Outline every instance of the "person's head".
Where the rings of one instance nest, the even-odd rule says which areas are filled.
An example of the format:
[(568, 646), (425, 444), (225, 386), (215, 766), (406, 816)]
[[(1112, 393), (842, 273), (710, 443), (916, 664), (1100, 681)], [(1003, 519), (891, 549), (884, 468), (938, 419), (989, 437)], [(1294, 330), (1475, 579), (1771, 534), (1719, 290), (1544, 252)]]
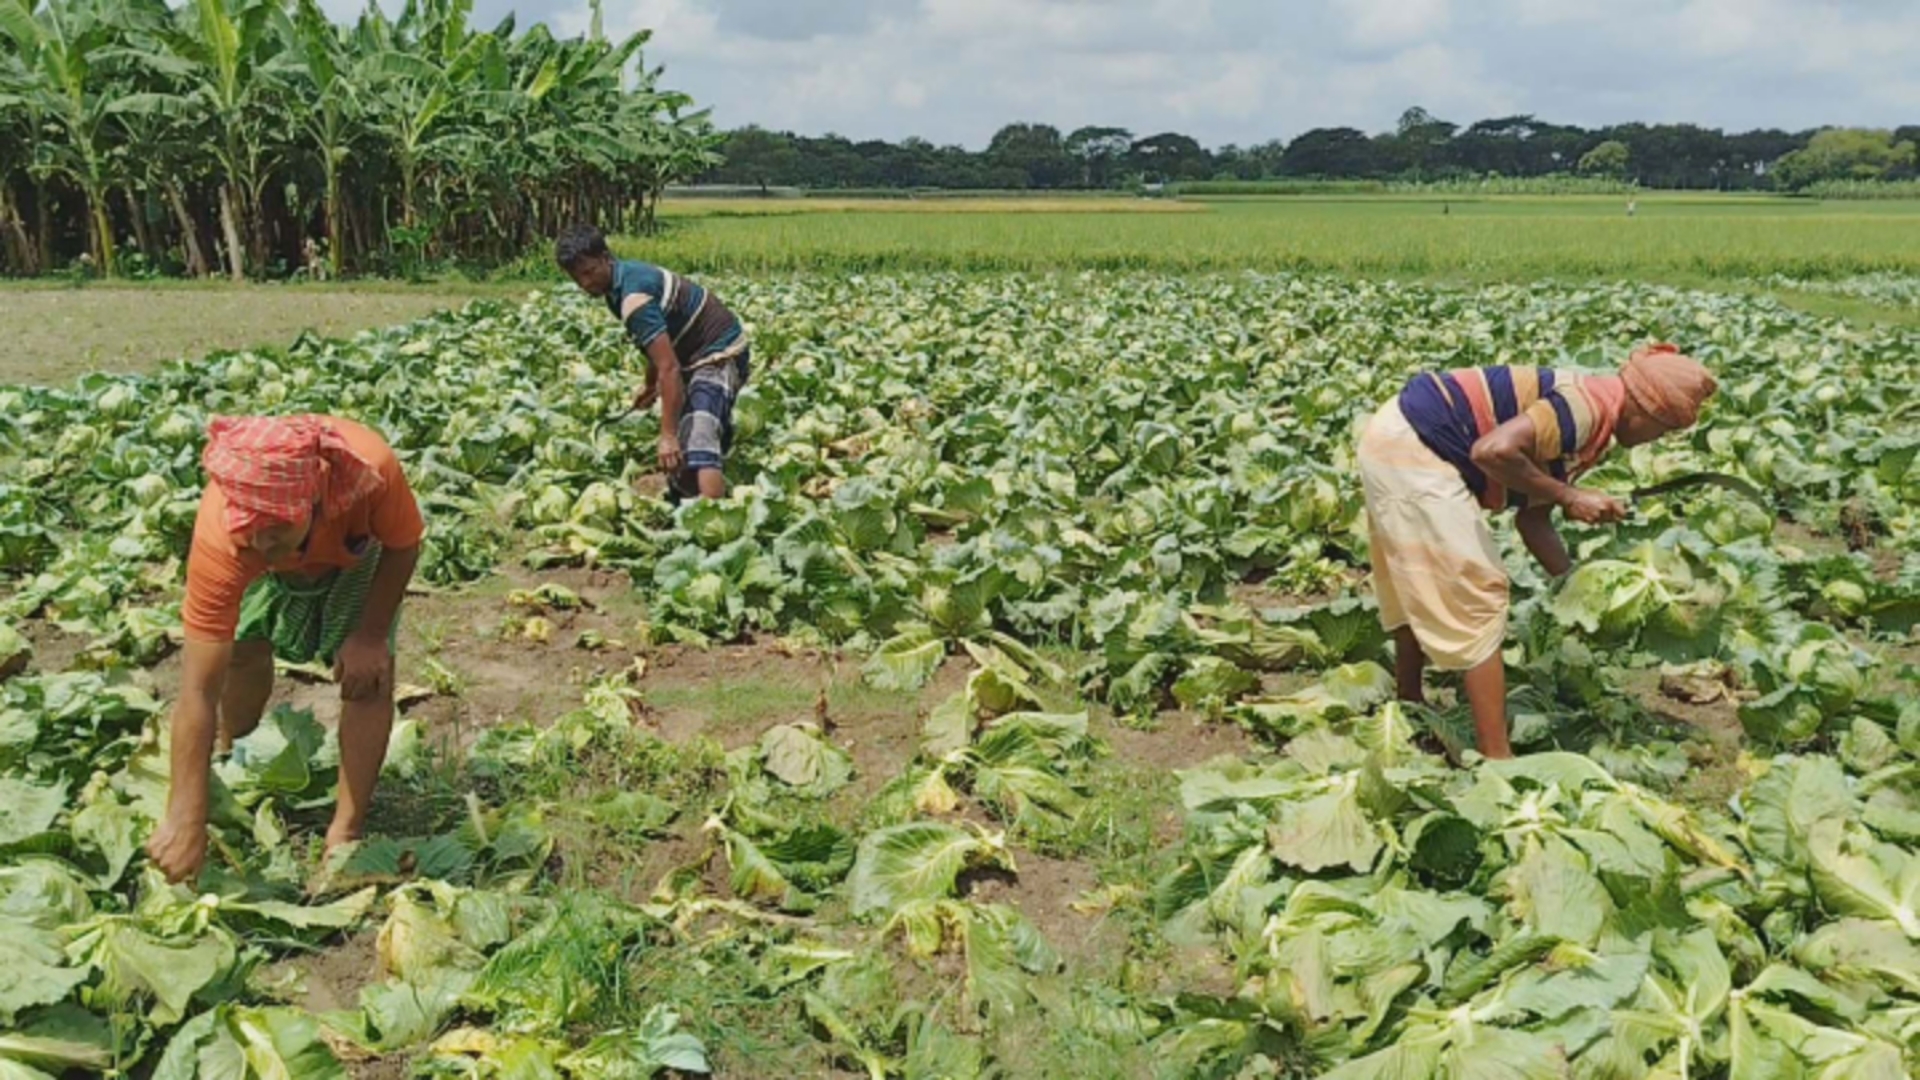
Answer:
[(594, 226), (582, 224), (570, 227), (557, 238), (555, 252), (556, 260), (582, 290), (596, 297), (606, 295), (612, 286), (613, 258), (604, 234)]
[(272, 565), (290, 558), (304, 546), (315, 521), (324, 514), (337, 513), (378, 490), (384, 482), (378, 472), (357, 456), (324, 416), (217, 417), (211, 422), (203, 463), (210, 483), (219, 489), (226, 502), (225, 526), (238, 549), (256, 552)]
[(293, 556), (302, 548), (311, 530), (313, 516), (310, 512), (303, 521), (293, 522), (262, 521), (241, 532), (233, 534), (237, 548), (256, 552), (270, 565), (279, 563)]
[(1652, 442), (1670, 433), (1690, 428), (1697, 422), (1702, 407), (1717, 389), (1717, 382), (1706, 368), (1671, 345), (1660, 344), (1636, 351), (1620, 371), (1627, 397), (1615, 429), (1615, 441), (1629, 448)]

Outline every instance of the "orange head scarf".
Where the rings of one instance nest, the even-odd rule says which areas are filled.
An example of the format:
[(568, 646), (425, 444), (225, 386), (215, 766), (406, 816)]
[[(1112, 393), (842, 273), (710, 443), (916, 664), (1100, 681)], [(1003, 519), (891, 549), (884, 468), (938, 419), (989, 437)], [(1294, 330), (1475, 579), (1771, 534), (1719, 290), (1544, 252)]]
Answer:
[(236, 534), (262, 525), (306, 522), (317, 505), (324, 516), (337, 515), (356, 502), (378, 491), (384, 483), (376, 470), (354, 453), (323, 416), (306, 415), (289, 417), (215, 417), (209, 425), (209, 439), (202, 460), (208, 475), (226, 497), (226, 528)]
[(1635, 351), (1620, 372), (1627, 396), (1642, 410), (1673, 431), (1694, 426), (1705, 401), (1717, 390), (1717, 383), (1712, 374), (1697, 361), (1682, 354), (1672, 344), (1660, 343)]

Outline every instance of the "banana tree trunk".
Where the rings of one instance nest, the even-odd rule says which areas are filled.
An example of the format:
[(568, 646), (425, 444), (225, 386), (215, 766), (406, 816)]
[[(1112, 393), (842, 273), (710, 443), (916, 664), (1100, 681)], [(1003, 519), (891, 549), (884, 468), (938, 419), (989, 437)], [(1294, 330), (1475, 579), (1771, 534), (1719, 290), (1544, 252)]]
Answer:
[(182, 234), (187, 270), (190, 277), (203, 278), (210, 275), (210, 268), (200, 243), (198, 225), (177, 185), (169, 182), (164, 190)]
[(231, 280), (237, 283), (245, 281), (245, 254), (243, 250), (233, 192), (230, 185), (222, 184), (219, 191), (219, 202), (220, 216)]
[(35, 212), (35, 261), (37, 269), (43, 272), (52, 266), (52, 218), (49, 193), (45, 182), (36, 180), (33, 185)]
[(108, 278), (116, 276), (115, 249), (107, 190), (104, 185), (89, 184), (86, 196), (88, 202), (92, 252), (100, 273)]
[(415, 224), (415, 186), (417, 181), (416, 166), (411, 153), (403, 147), (399, 163), (402, 176), (402, 225), (411, 230)]
[(333, 273), (340, 274), (345, 272), (347, 264), (344, 225), (341, 216), (341, 199), (339, 170), (330, 153), (326, 153), (325, 186), (325, 215), (329, 249), (327, 254)]
[(151, 265), (158, 258), (159, 252), (152, 241), (152, 235), (146, 215), (146, 200), (130, 185), (123, 189), (123, 193), (135, 236), (135, 242), (140, 252)]
[(40, 273), (37, 255), (15, 201), (11, 185), (0, 183), (0, 223), (5, 225), (10, 257), (16, 270), (25, 276), (33, 276)]
[(265, 184), (249, 181), (240, 184), (240, 198), (237, 203), (241, 221), (246, 231), (248, 246), (249, 263), (254, 272), (264, 276), (272, 262), (272, 238), (262, 189)]

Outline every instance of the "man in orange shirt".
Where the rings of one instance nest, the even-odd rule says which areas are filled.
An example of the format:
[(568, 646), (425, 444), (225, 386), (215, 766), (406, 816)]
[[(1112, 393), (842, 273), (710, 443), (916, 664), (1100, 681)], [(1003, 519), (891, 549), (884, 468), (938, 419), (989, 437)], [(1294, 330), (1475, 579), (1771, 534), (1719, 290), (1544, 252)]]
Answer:
[(256, 728), (272, 691), (274, 660), (332, 663), (341, 692), (339, 798), (326, 841), (328, 850), (360, 838), (392, 728), (396, 615), (415, 567), (425, 523), (393, 451), (378, 434), (343, 418), (313, 416), (215, 418), (202, 461), (209, 479), (201, 500), (187, 567), (182, 684), (172, 719), (171, 780), (167, 812), (147, 844), (148, 853), (170, 881), (192, 878), (206, 861), (210, 756)]

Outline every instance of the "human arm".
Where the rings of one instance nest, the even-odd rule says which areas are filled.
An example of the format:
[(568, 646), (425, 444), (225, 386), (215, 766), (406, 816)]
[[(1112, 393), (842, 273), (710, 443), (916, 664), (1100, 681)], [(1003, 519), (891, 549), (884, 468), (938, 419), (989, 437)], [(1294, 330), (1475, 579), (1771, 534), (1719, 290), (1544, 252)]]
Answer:
[(685, 388), (678, 358), (666, 334), (659, 334), (646, 345), (652, 379), (657, 382), (659, 400), (661, 404), (661, 420), (659, 444), (659, 459), (662, 470), (669, 474), (678, 473), (684, 464), (684, 455), (678, 439), (679, 423), (684, 407)]
[(666, 368), (662, 361), (674, 357), (665, 314), (658, 297), (666, 287), (665, 281), (652, 271), (643, 271), (632, 290), (621, 298), (618, 309), (621, 320), (632, 343), (642, 351), (647, 360), (646, 382), (631, 402), (635, 410), (648, 409), (660, 398), (661, 379)]
[(188, 639), (183, 646), (181, 688), (173, 710), (171, 726), (170, 781), (166, 812), (145, 847), (151, 859), (170, 882), (178, 883), (196, 875), (204, 864), (208, 843), (207, 822), (209, 813), (211, 760), (220, 703), (234, 647), (229, 643)]
[(1625, 504), (1603, 493), (1577, 487), (1555, 478), (1542, 467), (1537, 459), (1538, 431), (1533, 418), (1525, 413), (1502, 424), (1478, 440), (1471, 449), (1472, 462), (1491, 478), (1510, 490), (1522, 493), (1532, 502), (1543, 507), (1560, 506), (1575, 520), (1588, 524), (1603, 524), (1623, 520), (1627, 514)]
[(419, 548), (416, 544), (410, 547), (382, 550), (363, 606), (359, 624), (343, 643), (334, 664), (343, 699), (351, 701), (378, 697), (391, 675), (388, 641), (393, 622), (418, 562)]
[(1516, 526), (1527, 549), (1550, 577), (1560, 578), (1572, 570), (1572, 561), (1564, 542), (1553, 523), (1551, 506), (1530, 506), (1516, 514)]

